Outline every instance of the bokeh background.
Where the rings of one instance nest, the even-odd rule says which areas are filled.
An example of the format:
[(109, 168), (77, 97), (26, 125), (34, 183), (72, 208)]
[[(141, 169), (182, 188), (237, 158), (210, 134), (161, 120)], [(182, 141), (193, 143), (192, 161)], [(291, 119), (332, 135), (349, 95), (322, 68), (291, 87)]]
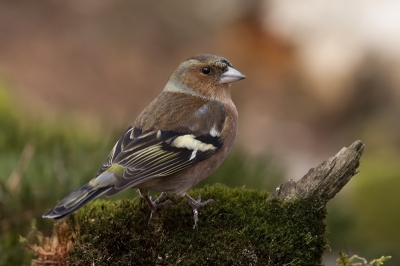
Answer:
[[(400, 213), (398, 205), (400, 201), (400, 21), (398, 1), (356, 0), (351, 1), (207, 0), (194, 2), (173, 0), (156, 2), (141, 1), (72, 0), (66, 1), (0, 0), (0, 265), (29, 265), (30, 254), (25, 253), (19, 243), (19, 235), (26, 236), (31, 228), (31, 220), (36, 219), (38, 228), (46, 234), (50, 234), (53, 222), (41, 219), (41, 214), (54, 206), (56, 202), (91, 178), (119, 136), (138, 114), (162, 89), (171, 73), (180, 62), (193, 55), (205, 53), (217, 54), (228, 58), (238, 70), (246, 74), (247, 79), (233, 85), (232, 95), (240, 114), (240, 129), (235, 149), (222, 167), (211, 177), (201, 184), (220, 182), (230, 185), (270, 190), (289, 179), (299, 179), (310, 169), (359, 138), (366, 146), (359, 173), (328, 205), (328, 237), (330, 244), (325, 256), (326, 265), (333, 265), (339, 251), (372, 259), (386, 254), (394, 257), (384, 265), (400, 265)], [(122, 197), (137, 197), (136, 191), (128, 191)]]

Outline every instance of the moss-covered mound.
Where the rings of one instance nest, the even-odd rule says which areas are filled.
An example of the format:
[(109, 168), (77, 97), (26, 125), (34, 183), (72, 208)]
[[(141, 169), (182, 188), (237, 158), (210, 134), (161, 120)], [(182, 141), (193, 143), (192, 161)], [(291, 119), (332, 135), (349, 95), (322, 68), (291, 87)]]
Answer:
[(67, 257), (68, 265), (320, 265), (323, 252), (326, 246), (324, 218), (326, 214), (324, 203), (318, 199), (300, 200), (292, 202), (269, 201), (267, 192), (238, 188), (232, 189), (220, 185), (192, 191), (189, 193), (196, 198), (199, 193), (204, 200), (211, 198), (215, 201), (200, 210), (198, 228), (193, 230), (194, 223), (191, 209), (181, 197), (171, 195), (167, 196), (176, 204), (166, 206), (149, 222), (150, 210), (144, 201), (123, 200), (115, 201), (98, 200), (84, 208), (67, 220), (76, 232), (73, 247)]

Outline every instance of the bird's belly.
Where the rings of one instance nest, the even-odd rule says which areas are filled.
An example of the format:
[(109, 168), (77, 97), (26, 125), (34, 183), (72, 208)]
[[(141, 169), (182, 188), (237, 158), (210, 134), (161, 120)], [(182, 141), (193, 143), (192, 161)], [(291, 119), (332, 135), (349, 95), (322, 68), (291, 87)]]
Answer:
[(146, 189), (151, 191), (175, 193), (179, 195), (182, 195), (188, 190), (207, 177), (219, 167), (223, 160), (212, 160), (215, 158), (209, 158), (193, 166), (176, 173), (168, 176), (156, 177), (148, 180), (136, 186), (138, 188)]

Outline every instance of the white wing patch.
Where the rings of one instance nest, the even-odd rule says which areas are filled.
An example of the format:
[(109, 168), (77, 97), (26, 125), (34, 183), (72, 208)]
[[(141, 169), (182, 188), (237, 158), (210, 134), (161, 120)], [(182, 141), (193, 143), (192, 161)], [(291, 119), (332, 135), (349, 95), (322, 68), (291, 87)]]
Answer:
[(192, 153), (190, 158), (189, 161), (194, 159), (196, 156), (197, 150), (194, 150)]
[(156, 136), (157, 139), (160, 139), (161, 137), (161, 132), (162, 131), (158, 130)]
[(211, 129), (209, 133), (212, 137), (218, 137), (220, 136), (220, 132), (215, 128), (215, 124)]
[(210, 150), (216, 150), (216, 147), (211, 144), (207, 144), (195, 139), (195, 135), (189, 134), (191, 135), (185, 135), (177, 137), (170, 145), (179, 148), (185, 148), (191, 150), (197, 151), (198, 150), (202, 151), (202, 152)]

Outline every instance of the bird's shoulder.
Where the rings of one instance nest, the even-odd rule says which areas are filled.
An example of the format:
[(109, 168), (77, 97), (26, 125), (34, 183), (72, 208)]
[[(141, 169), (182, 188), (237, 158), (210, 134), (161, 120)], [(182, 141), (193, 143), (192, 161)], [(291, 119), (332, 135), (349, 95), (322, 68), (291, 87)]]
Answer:
[(180, 133), (191, 133), (195, 135), (203, 135), (208, 133), (214, 128), (214, 130), (221, 130), (226, 117), (226, 110), (223, 104), (218, 101), (208, 99), (187, 93), (175, 92), (162, 92), (138, 117), (132, 125), (133, 128), (139, 128), (142, 132), (151, 130), (172, 131)]

